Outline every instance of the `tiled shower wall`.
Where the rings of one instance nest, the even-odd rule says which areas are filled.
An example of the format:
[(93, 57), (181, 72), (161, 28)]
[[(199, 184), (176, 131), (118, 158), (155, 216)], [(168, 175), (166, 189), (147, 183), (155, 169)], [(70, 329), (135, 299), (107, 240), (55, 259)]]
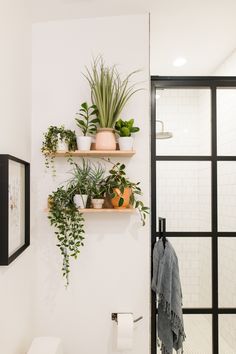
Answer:
[[(164, 90), (157, 90), (157, 105), (156, 114), (157, 120), (162, 120), (165, 125), (165, 131), (170, 131), (174, 133), (173, 139), (157, 140), (157, 147), (156, 151), (157, 155), (191, 155), (210, 154), (210, 141), (209, 137), (210, 131), (210, 90), (206, 89), (166, 89)], [(161, 125), (157, 122), (157, 131), (160, 131)]]

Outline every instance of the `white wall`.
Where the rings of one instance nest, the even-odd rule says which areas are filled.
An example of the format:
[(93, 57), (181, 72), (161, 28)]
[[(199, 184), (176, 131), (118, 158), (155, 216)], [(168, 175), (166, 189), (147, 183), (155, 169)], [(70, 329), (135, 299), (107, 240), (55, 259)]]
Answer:
[(57, 161), (57, 178), (53, 181), (51, 175), (45, 173), (44, 164), (40, 151), (43, 133), (50, 124), (64, 124), (70, 128), (75, 128), (74, 117), (81, 103), (91, 97), (89, 87), (82, 75), (86, 65), (90, 65), (92, 57), (101, 53), (109, 65), (117, 63), (121, 72), (127, 73), (138, 68), (142, 69), (136, 79), (146, 89), (133, 97), (121, 117), (125, 118), (134, 117), (141, 130), (136, 139), (137, 154), (131, 159), (125, 160), (130, 178), (141, 182), (144, 193), (144, 201), (149, 205), (150, 165), (149, 150), (149, 55), (148, 16), (130, 16), (42, 23), (33, 25), (33, 109), (32, 144), (33, 229), (37, 244), (37, 275), (38, 279), (36, 315), (37, 323), (35, 335), (56, 335), (62, 338), (66, 354), (115, 354), (114, 338), (116, 326), (111, 320), (111, 312), (134, 312), (135, 316), (143, 315), (145, 319), (136, 326), (133, 354), (149, 353), (150, 322), (150, 234), (149, 221), (143, 229), (140, 225), (138, 216), (118, 215), (86, 215), (86, 242), (78, 261), (71, 264), (71, 283), (67, 291), (64, 287), (64, 282), (61, 275), (61, 259), (52, 228), (48, 224), (47, 215), (42, 211), (45, 207), (48, 193), (57, 187), (59, 182), (68, 179), (68, 166), (65, 160)]
[[(0, 75), (1, 79), (0, 84), (0, 116), (1, 128), (0, 153), (11, 154), (28, 161), (30, 160), (30, 128), (31, 106), (31, 27), (30, 0), (25, 0), (21, 1), (15, 0), (2, 0), (0, 4)], [(0, 312), (1, 316), (0, 325), (0, 352), (3, 354), (24, 354), (28, 347), (31, 337), (32, 315), (33, 264), (32, 249), (29, 248), (8, 267), (0, 267)]]

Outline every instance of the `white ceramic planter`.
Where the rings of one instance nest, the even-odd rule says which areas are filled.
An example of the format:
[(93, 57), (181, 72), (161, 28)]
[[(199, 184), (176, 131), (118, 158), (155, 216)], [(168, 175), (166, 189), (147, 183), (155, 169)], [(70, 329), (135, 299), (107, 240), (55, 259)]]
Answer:
[(104, 203), (104, 199), (92, 199), (92, 204), (94, 209), (100, 209), (102, 208)]
[(68, 145), (65, 141), (64, 138), (62, 141), (59, 137), (57, 145), (57, 150), (60, 151), (68, 151)]
[(73, 199), (75, 204), (77, 208), (86, 208), (87, 201), (88, 197), (88, 195), (84, 195), (76, 194)]
[(132, 137), (119, 137), (118, 141), (119, 143), (119, 149), (124, 151), (125, 150), (133, 150), (133, 148), (134, 138)]
[(89, 136), (77, 136), (77, 142), (78, 150), (87, 151), (91, 149), (92, 138)]

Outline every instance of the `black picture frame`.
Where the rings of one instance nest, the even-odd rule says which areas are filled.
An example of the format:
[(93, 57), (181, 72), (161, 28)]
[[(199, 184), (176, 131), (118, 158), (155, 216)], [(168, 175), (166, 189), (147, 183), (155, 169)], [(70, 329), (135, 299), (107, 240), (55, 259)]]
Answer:
[[(0, 154), (0, 266), (7, 266), (17, 258), (30, 244), (30, 164), (27, 162), (13, 156), (6, 154)], [(14, 243), (12, 240), (14, 237)]]

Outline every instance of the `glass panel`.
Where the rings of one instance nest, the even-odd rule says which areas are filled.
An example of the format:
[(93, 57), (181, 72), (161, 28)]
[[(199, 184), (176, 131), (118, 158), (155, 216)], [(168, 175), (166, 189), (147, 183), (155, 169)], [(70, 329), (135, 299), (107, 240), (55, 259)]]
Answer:
[(236, 143), (235, 145), (236, 137), (236, 122), (235, 118), (236, 114), (236, 89), (230, 89), (217, 89), (217, 113), (218, 141), (218, 155), (236, 155)]
[(211, 285), (211, 238), (195, 237), (184, 238), (176, 237), (169, 239), (175, 250), (178, 257), (183, 297), (183, 306), (193, 308), (211, 307), (212, 302), (211, 299), (212, 290)]
[(218, 230), (221, 231), (236, 232), (236, 162), (230, 161), (219, 161), (218, 164)]
[(167, 222), (167, 231), (184, 231), (188, 232), (201, 231), (211, 231), (211, 163), (207, 161), (158, 161), (157, 164), (156, 176), (157, 194), (157, 217), (165, 217)]
[(9, 190), (8, 211), (9, 219), (8, 217), (9, 239), (8, 252), (9, 256), (15, 253), (18, 249), (24, 245), (25, 239), (25, 166), (20, 163), (15, 161), (9, 160)]
[[(184, 315), (184, 324), (186, 336), (186, 340), (184, 343), (184, 353), (189, 354), (212, 354), (212, 315)], [(157, 353), (160, 354), (160, 350), (158, 347)]]
[[(211, 155), (211, 93), (209, 89), (156, 89), (156, 130), (157, 134), (156, 147), (156, 155)], [(169, 132), (173, 134), (173, 138), (162, 139), (170, 135), (160, 134), (163, 128), (164, 132)]]
[(220, 315), (219, 318), (219, 343), (220, 351), (219, 349), (220, 354), (235, 354), (236, 350), (236, 315), (230, 315), (226, 314), (228, 315)]
[(235, 275), (236, 263), (236, 238), (218, 238), (219, 250), (219, 307), (236, 307), (236, 279)]

